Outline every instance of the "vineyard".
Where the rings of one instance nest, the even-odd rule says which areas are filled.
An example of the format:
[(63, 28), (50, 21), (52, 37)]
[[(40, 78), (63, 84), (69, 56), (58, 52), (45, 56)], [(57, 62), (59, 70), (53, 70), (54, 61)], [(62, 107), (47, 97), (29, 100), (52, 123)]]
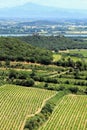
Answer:
[(40, 109), (43, 101), (51, 96), (55, 94), (55, 92), (42, 89), (33, 88), (29, 88), (23, 87), (12, 85), (5, 85), (1, 87), (0, 88), (0, 130), (20, 130), (22, 125), (24, 121), (26, 116), (32, 114), (33, 114)]
[(0, 130), (39, 130), (87, 130), (87, 50), (70, 50), (66, 51), (61, 51), (57, 53), (53, 52), (53, 58), (54, 60), (49, 65), (45, 65), (40, 63), (36, 63), (20, 61), (0, 61)]
[(72, 94), (65, 96), (58, 102), (58, 103), (53, 113), (50, 118), (39, 130), (87, 130), (87, 96), (75, 95), (70, 95)]

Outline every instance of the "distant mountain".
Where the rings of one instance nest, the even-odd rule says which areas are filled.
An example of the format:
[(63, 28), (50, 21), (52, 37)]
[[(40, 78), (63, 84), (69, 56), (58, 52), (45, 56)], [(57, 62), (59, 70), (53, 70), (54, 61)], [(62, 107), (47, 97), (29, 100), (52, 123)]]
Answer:
[(87, 16), (87, 10), (80, 10), (64, 9), (51, 7), (39, 5), (31, 3), (26, 3), (28, 4), (25, 4), (21, 6), (19, 6), (7, 8), (0, 9), (0, 17), (3, 18), (5, 17), (10, 18), (18, 18), (16, 17), (21, 18), (28, 18), (41, 19), (45, 19), (43, 18), (48, 19), (53, 19), (68, 18), (74, 18), (72, 19), (79, 18), (86, 18)]

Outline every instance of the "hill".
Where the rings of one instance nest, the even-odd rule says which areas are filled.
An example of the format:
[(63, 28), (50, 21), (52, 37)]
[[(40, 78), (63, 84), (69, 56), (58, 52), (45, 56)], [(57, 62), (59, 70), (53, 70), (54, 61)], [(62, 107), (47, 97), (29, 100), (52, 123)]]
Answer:
[(10, 60), (15, 61), (13, 60), (18, 61), (25, 61), (36, 62), (45, 64), (49, 64), (52, 60), (52, 55), (50, 51), (44, 49), (40, 49), (36, 47), (34, 47), (25, 42), (23, 42), (20, 40), (16, 38), (7, 38), (1, 37), (0, 40), (0, 60)]
[(78, 49), (76, 48), (81, 49), (83, 49), (81, 48), (86, 49), (87, 49), (87, 42), (83, 42), (82, 40), (79, 39), (79, 40), (74, 39), (76, 40), (69, 38), (67, 38), (63, 36), (28, 36), (26, 37), (20, 37), (20, 39), (26, 42), (31, 44), (32, 45), (37, 47), (44, 48), (51, 50), (56, 50), (54, 51), (69, 49)]

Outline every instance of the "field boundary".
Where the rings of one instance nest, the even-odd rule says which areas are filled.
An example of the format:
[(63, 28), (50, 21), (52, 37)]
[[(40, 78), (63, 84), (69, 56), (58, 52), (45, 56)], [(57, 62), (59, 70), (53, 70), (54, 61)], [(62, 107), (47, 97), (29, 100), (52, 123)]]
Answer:
[(21, 130), (23, 130), (27, 119), (28, 118), (34, 117), (37, 113), (38, 115), (48, 100), (54, 97), (55, 96), (57, 96), (55, 95), (59, 93), (57, 91), (56, 94), (55, 94), (48, 98), (44, 100), (40, 108), (33, 114), (31, 114), (26, 116), (24, 121), (20, 129)]
[[(52, 114), (51, 119), (50, 117), (48, 121), (47, 119), (47, 122), (41, 126), (38, 130), (49, 130), (47, 129), (51, 130), (50, 129), (52, 126), (52, 130), (53, 130), (53, 128), (56, 130), (58, 129), (63, 130), (68, 129), (66, 130), (70, 129), (69, 130), (72, 128), (72, 130), (74, 130), (74, 127), (79, 130), (79, 129), (83, 130), (83, 127), (81, 127), (81, 123), (83, 119), (83, 116), (84, 118), (84, 124), (83, 122), (84, 126), (84, 130), (86, 130), (86, 124), (87, 122), (86, 117), (87, 116), (84, 117), (85, 114), (86, 107), (83, 107), (83, 106), (82, 104), (80, 108), (80, 106), (72, 107), (69, 109), (68, 110), (66, 113), (65, 116), (66, 114), (65, 118), (62, 118), (65, 119), (60, 122), (60, 119), (63, 119), (60, 117), (60, 114), (59, 116), (57, 115), (57, 112), (61, 110), (61, 107), (58, 107), (60, 103), (61, 105), (59, 106), (63, 106), (62, 107), (64, 111), (65, 112), (67, 108), (69, 108), (67, 105), (64, 109), (64, 101), (66, 105), (66, 103), (69, 103), (69, 107), (72, 103), (72, 106), (76, 106), (73, 104), (77, 103), (79, 105), (80, 102), (82, 102), (83, 105), (83, 102), (82, 98), (83, 98), (85, 103), (85, 98), (87, 98), (83, 96), (85, 95), (78, 95), (72, 94), (68, 94), (67, 96), (66, 94), (58, 104), (57, 106), (55, 106), (53, 115)], [(71, 119), (70, 117), (67, 119), (70, 119), (68, 122), (70, 124), (67, 125), (66, 125), (67, 127), (64, 126), (63, 128), (64, 123), (63, 125), (61, 122), (65, 121), (63, 122), (66, 123), (67, 121), (65, 122), (67, 116), (67, 112), (70, 111), (68, 112), (73, 114), (71, 115)], [(56, 117), (57, 117), (58, 116), (58, 118), (55, 119), (55, 120), (59, 119), (59, 123), (58, 121), (59, 124), (57, 124), (56, 126), (54, 125), (58, 122), (54, 121), (53, 121), (53, 118)], [(82, 107), (84, 108), (85, 108), (83, 112), (80, 114), (80, 113), (82, 109)], [(77, 128), (75, 124), (77, 120), (78, 123), (78, 119), (79, 121), (79, 123), (77, 124)], [(69, 128), (69, 125), (70, 125), (71, 121), (72, 119), (74, 123), (73, 122)], [(51, 124), (51, 122), (52, 120), (53, 122), (52, 124)], [(59, 128), (58, 125), (59, 125), (61, 126)], [(65, 100), (65, 96), (67, 97)], [(73, 113), (72, 113), (72, 109), (73, 109)], [(87, 106), (86, 105), (84, 102), (85, 106)], [(62, 116), (64, 114), (63, 112)], [(79, 118), (80, 118), (81, 118), (80, 121)], [(68, 98), (71, 97), (70, 99)], [(54, 115), (55, 113), (55, 116), (53, 116)], [(73, 98), (74, 96), (74, 100)], [(78, 111), (79, 109), (79, 113)], [(48, 124), (49, 124), (48, 126), (47, 124)], [(68, 99), (70, 100), (67, 100)], [(66, 101), (68, 102), (65, 102)], [(50, 125), (50, 123), (51, 125), (51, 126)]]

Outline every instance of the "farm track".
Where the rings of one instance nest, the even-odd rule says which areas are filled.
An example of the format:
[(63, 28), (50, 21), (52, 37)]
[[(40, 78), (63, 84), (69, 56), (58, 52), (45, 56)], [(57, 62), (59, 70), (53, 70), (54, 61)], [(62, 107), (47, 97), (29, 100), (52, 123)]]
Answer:
[(55, 96), (57, 93), (48, 98), (43, 101), (41, 108), (40, 108), (33, 114), (28, 115), (26, 116), (23, 124), (20, 130), (23, 130), (24, 129), (24, 125), (25, 125), (27, 119), (33, 117), (37, 114), (39, 114), (42, 109), (48, 100)]
[(64, 96), (62, 99), (55, 108), (51, 116), (47, 122), (38, 129), (41, 130), (86, 130), (87, 128), (87, 96), (75, 95), (69, 94), (71, 95)]
[(1, 115), (0, 119), (1, 117), (0, 126), (0, 130), (20, 130), (21, 127), (25, 119), (26, 115), (32, 115), (30, 114), (34, 113), (41, 108), (43, 100), (48, 98), (54, 95), (57, 92), (52, 91), (44, 90), (36, 88), (27, 88), (14, 85), (4, 85), (0, 87), (0, 99), (1, 105), (0, 107)]
[(62, 74), (62, 75), (68, 73), (66, 72), (70, 72), (68, 71), (70, 70), (66, 71), (53, 75), (52, 75), (48, 77), (53, 78)]
[(33, 71), (30, 69), (26, 69), (14, 68), (0, 68), (0, 70), (9, 70), (10, 69), (20, 71)]

